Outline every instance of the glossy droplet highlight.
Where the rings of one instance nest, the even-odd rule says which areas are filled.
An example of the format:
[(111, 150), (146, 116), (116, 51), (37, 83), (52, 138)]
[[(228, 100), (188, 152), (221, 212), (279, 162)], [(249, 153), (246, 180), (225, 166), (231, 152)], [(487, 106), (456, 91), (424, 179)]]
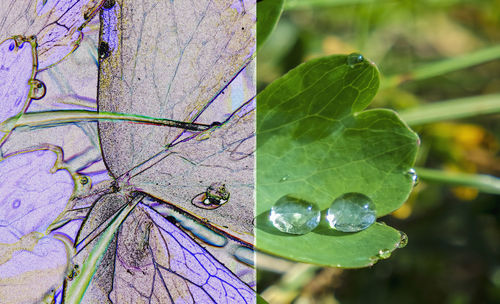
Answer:
[(414, 187), (415, 186), (419, 183), (417, 182), (419, 182), (417, 174), (414, 168), (411, 168), (408, 172), (408, 174), (410, 177), (412, 181)]
[(358, 53), (353, 53), (347, 56), (347, 65), (352, 68), (356, 65), (361, 63), (365, 60), (364, 59), (363, 55), (362, 55)]
[(198, 207), (205, 209), (214, 209), (219, 207), (226, 203), (229, 200), (230, 194), (225, 185), (225, 184), (218, 182), (211, 184), (204, 193), (199, 194), (192, 199), (192, 204)]
[(315, 204), (289, 195), (285, 195), (278, 200), (271, 209), (269, 218), (274, 227), (283, 232), (293, 234), (297, 234), (299, 235), (307, 233), (311, 231), (318, 226), (321, 216), (319, 208)]
[(360, 193), (346, 193), (334, 200), (327, 212), (326, 218), (332, 228), (339, 231), (346, 232), (355, 232), (363, 230), (367, 228), (375, 222), (376, 216), (375, 206), (371, 199), (365, 195)]
[(386, 259), (390, 257), (391, 255), (391, 251), (388, 249), (383, 249), (379, 250), (377, 257), (381, 259)]
[(31, 96), (32, 99), (37, 100), (41, 99), (45, 96), (46, 92), (46, 88), (45, 84), (42, 81), (35, 79), (32, 81), (31, 82), (31, 87), (32, 91)]
[(399, 248), (404, 248), (408, 243), (408, 237), (405, 232), (400, 231), (400, 240), (397, 246)]

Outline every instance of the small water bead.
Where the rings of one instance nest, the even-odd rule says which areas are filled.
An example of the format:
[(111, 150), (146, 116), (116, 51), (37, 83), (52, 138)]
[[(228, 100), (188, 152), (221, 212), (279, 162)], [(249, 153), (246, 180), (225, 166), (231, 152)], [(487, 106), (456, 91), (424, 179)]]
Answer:
[(46, 92), (46, 87), (45, 85), (42, 81), (35, 79), (31, 82), (32, 92), (31, 98), (35, 100), (37, 100), (41, 99), (45, 96)]
[(347, 56), (347, 65), (352, 68), (356, 65), (361, 63), (365, 60), (364, 59), (363, 55), (362, 55), (358, 53), (353, 53)]
[(192, 199), (192, 204), (198, 207), (205, 209), (215, 209), (225, 204), (229, 200), (230, 194), (225, 185), (225, 184), (219, 182), (215, 182), (210, 185), (204, 193), (199, 194)]
[(419, 180), (418, 181), (418, 176), (414, 168), (411, 168), (408, 172), (408, 173), (410, 176), (413, 183), (413, 186), (416, 186), (418, 184)]
[(285, 195), (278, 200), (273, 206), (270, 213), (269, 218), (275, 228), (283, 232), (293, 234), (301, 235), (309, 232), (318, 226), (321, 216), (320, 210), (315, 204), (299, 198), (294, 197), (290, 195)]
[(347, 193), (337, 198), (336, 198), (328, 210), (326, 218), (333, 229), (344, 232), (355, 232), (363, 230), (367, 228), (375, 222), (376, 216), (375, 206), (371, 199), (365, 195), (360, 193)]
[(408, 237), (405, 232), (400, 231), (400, 240), (397, 246), (399, 248), (404, 248), (408, 243)]
[(391, 251), (388, 249), (383, 249), (379, 250), (377, 257), (381, 259), (386, 259), (390, 257), (391, 255)]

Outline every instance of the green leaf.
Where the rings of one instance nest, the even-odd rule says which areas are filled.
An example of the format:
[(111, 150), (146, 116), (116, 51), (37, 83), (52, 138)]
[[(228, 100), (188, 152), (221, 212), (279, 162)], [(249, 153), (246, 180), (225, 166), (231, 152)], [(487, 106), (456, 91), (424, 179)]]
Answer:
[(376, 224), (365, 230), (357, 233), (341, 233), (329, 228), (323, 215), (320, 226), (308, 234), (298, 236), (281, 233), (271, 225), (267, 218), (271, 207), (282, 195), (295, 194), (317, 204), (324, 213), (336, 197), (349, 192), (358, 192), (369, 196), (376, 205), (378, 218), (399, 208), (407, 198), (412, 188), (412, 176), (408, 174), (414, 163), (418, 145), (418, 137), (393, 111), (382, 109), (363, 111), (375, 95), (379, 85), (379, 75), (375, 66), (365, 59), (354, 65), (347, 65), (348, 56), (340, 55), (321, 58), (302, 64), (270, 85), (258, 95), (257, 128), (257, 246), (260, 250), (299, 261), (328, 266), (347, 267), (361, 267), (374, 264), (379, 253), (393, 250), (399, 246), (400, 232), (386, 225)]
[(262, 0), (257, 3), (257, 50), (261, 49), (260, 48), (270, 35), (274, 29), (280, 17), (283, 10), (285, 0)]

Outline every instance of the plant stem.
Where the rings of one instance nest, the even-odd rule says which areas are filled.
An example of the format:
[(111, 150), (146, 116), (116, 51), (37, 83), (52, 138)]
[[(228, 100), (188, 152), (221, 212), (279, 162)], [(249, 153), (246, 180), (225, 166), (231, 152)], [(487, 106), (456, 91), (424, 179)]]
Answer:
[(410, 126), (420, 125), (429, 123), (438, 122), (445, 120), (457, 119), (487, 114), (495, 114), (500, 113), (500, 94), (492, 94), (490, 95), (476, 96), (431, 103), (399, 112), (400, 117)]
[(496, 45), (491, 47), (482, 49), (471, 53), (452, 58), (450, 58), (424, 65), (408, 73), (390, 76), (382, 79), (381, 88), (393, 87), (397, 86), (406, 81), (420, 80), (445, 74), (454, 71), (466, 68), (500, 58), (500, 45)]
[(111, 223), (102, 234), (99, 240), (81, 267), (81, 273), (75, 277), (74, 282), (69, 287), (64, 302), (70, 304), (76, 304), (80, 303), (84, 296), (85, 292), (93, 277), (101, 260), (116, 232), (128, 215), (144, 197), (142, 194), (136, 197), (119, 212), (111, 222)]
[(445, 184), (457, 186), (463, 186), (472, 187), (477, 189), (482, 192), (493, 194), (500, 194), (500, 178), (488, 175), (474, 174), (461, 173), (453, 172), (448, 172), (439, 170), (423, 168), (416, 168), (417, 176), (423, 180)]
[(71, 123), (75, 122), (103, 120), (104, 121), (126, 121), (172, 127), (196, 131), (203, 131), (209, 129), (211, 125), (202, 124), (178, 121), (167, 119), (150, 117), (146, 116), (111, 112), (101, 112), (81, 110), (58, 110), (56, 111), (51, 111), (31, 112), (25, 113), (20, 116), (11, 117), (0, 124), (0, 130), (4, 132), (8, 132), (18, 127), (26, 126), (31, 127), (50, 126), (50, 125)]
[[(306, 1), (302, 0), (287, 0), (285, 3), (285, 10), (291, 10), (310, 9), (322, 7), (331, 7), (345, 5), (351, 5), (367, 3), (373, 3), (377, 0), (310, 0)], [(377, 1), (380, 2), (385, 2), (383, 1)]]

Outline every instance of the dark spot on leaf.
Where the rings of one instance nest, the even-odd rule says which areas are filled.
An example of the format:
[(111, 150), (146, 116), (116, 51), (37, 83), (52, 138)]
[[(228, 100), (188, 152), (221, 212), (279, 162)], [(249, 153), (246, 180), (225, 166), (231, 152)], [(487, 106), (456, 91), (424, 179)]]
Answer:
[(113, 8), (115, 4), (115, 0), (108, 0), (106, 1), (105, 1), (102, 7), (104, 9), (108, 9), (106, 10)]
[(99, 44), (98, 53), (100, 59), (104, 59), (110, 56), (109, 44), (107, 42), (103, 41)]

